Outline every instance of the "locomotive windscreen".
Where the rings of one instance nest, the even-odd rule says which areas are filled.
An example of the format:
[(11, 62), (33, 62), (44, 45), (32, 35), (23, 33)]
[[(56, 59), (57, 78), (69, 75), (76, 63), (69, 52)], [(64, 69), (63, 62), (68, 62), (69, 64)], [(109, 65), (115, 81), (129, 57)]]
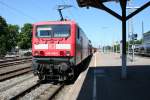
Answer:
[(46, 37), (53, 38), (51, 37), (57, 38), (64, 37), (68, 37), (70, 34), (70, 25), (66, 25), (62, 24), (64, 25), (58, 24), (60, 25), (48, 25), (38, 26), (37, 29), (37, 37)]

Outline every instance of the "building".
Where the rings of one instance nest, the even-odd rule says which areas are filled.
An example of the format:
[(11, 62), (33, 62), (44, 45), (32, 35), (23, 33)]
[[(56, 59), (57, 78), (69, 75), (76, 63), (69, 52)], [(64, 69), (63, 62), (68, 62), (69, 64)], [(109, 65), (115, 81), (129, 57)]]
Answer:
[(150, 44), (150, 31), (149, 31), (145, 33), (143, 35), (143, 44)]

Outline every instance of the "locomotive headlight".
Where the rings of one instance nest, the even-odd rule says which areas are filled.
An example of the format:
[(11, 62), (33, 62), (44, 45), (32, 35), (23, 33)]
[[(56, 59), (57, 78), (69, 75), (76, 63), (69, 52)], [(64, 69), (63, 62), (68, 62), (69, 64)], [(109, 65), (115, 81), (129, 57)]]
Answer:
[(39, 56), (40, 53), (37, 51), (35, 51), (34, 54), (35, 56)]
[(70, 56), (70, 51), (66, 51), (66, 56)]
[(40, 51), (40, 55), (43, 56), (45, 55), (44, 51)]
[(65, 55), (64, 51), (60, 51), (60, 55), (63, 56)]

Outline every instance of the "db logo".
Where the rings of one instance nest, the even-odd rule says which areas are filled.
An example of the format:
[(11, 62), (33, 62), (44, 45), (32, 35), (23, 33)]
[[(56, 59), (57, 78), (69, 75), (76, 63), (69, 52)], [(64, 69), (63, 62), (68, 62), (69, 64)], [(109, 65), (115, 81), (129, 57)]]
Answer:
[(55, 49), (56, 45), (55, 47), (55, 44), (49, 44), (49, 49)]

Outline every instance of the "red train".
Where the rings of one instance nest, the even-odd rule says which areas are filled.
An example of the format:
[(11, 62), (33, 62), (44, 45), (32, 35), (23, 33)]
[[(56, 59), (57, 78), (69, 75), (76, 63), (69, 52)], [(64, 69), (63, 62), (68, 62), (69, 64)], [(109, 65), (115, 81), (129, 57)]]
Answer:
[(80, 27), (73, 21), (48, 21), (44, 22), (40, 22), (33, 24), (33, 28), (32, 45), (32, 54), (33, 58), (32, 63), (32, 68), (35, 75), (38, 75), (39, 79), (42, 80), (48, 79), (49, 80), (54, 80), (63, 81), (74, 78), (75, 70), (74, 70), (77, 66), (79, 64), (85, 59), (89, 56), (91, 55), (91, 47), (92, 49), (91, 43), (86, 36)]

